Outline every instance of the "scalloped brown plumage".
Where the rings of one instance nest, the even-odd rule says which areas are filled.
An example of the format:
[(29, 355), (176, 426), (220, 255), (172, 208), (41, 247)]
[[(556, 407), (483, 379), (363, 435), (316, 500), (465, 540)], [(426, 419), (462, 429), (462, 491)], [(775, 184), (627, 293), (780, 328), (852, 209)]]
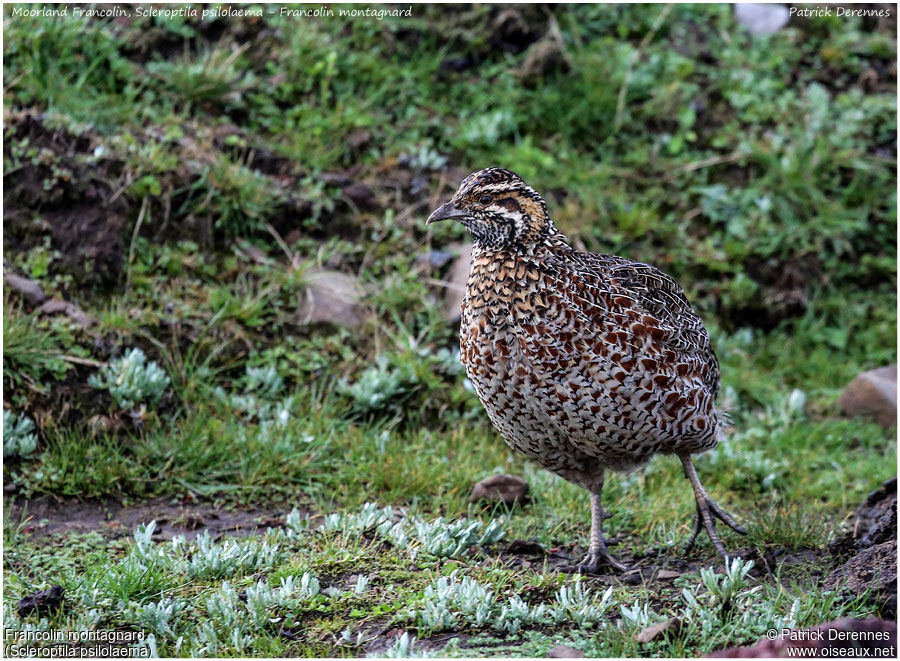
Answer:
[(713, 516), (743, 533), (734, 521), (710, 499), (697, 478), (690, 456), (715, 446), (723, 424), (713, 404), (719, 387), (719, 366), (705, 327), (677, 283), (654, 267), (615, 256), (580, 252), (571, 247), (549, 218), (544, 200), (516, 174), (497, 167), (469, 174), (451, 200), (436, 210), (428, 220), (457, 219), (473, 233), (474, 245), (460, 332), (461, 360), (493, 424), (510, 445), (549, 470), (590, 491), (592, 506), (591, 545), (580, 570), (596, 571), (603, 562), (623, 569), (610, 555), (602, 539), (600, 498), (605, 470), (628, 470), (641, 465), (659, 452), (679, 455), (697, 499), (697, 516), (690, 546), (703, 526), (719, 554), (728, 557), (714, 527)]

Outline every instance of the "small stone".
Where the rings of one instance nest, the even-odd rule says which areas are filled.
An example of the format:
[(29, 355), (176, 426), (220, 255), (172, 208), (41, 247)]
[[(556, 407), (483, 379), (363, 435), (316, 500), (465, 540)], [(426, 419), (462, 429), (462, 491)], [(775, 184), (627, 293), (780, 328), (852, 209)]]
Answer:
[(681, 626), (681, 620), (675, 616), (668, 619), (668, 620), (646, 628), (639, 632), (636, 636), (636, 641), (640, 643), (646, 643), (655, 639), (667, 631), (671, 631), (676, 635)]
[(19, 600), (17, 609), (19, 617), (24, 617), (36, 612), (46, 614), (51, 611), (56, 611), (61, 607), (64, 594), (63, 586), (57, 585), (46, 590), (33, 593)]
[(657, 579), (662, 580), (669, 580), (674, 579), (679, 577), (683, 574), (680, 572), (673, 571), (662, 569), (656, 575)]
[(417, 175), (412, 177), (409, 188), (409, 192), (412, 197), (418, 197), (426, 190), (429, 184), (429, 181), (427, 177), (421, 175)]
[(350, 185), (352, 182), (351, 178), (346, 173), (340, 172), (323, 172), (316, 176), (316, 179), (328, 185), (342, 187)]
[(470, 57), (466, 56), (443, 59), (439, 65), (439, 71), (461, 73), (472, 67), (475, 61)]
[(371, 139), (371, 134), (366, 129), (355, 129), (347, 138), (347, 145), (352, 150), (357, 150), (367, 145)]
[(377, 208), (377, 201), (374, 192), (366, 184), (359, 182), (355, 182), (343, 187), (342, 192), (343, 196), (348, 199), (358, 208), (362, 210), (371, 210)]
[(272, 259), (268, 257), (265, 251), (254, 245), (248, 241), (241, 239), (237, 243), (239, 248), (254, 261), (263, 265), (267, 265), (272, 263)]
[(520, 478), (513, 476), (500, 474), (491, 476), (477, 483), (474, 487), (469, 498), (469, 502), (474, 502), (480, 500), (486, 500), (496, 502), (502, 502), (508, 505), (525, 502), (529, 488), (528, 483)]
[(320, 269), (312, 269), (305, 274), (307, 286), (304, 292), (304, 299), (298, 308), (296, 318), (298, 324), (305, 325), (316, 323), (329, 323), (351, 329), (357, 328), (364, 322), (368, 315), (362, 300), (366, 292), (356, 278), (339, 272)]
[(843, 391), (836, 402), (836, 406), (848, 416), (853, 417), (861, 416), (873, 419), (884, 428), (889, 428), (897, 425), (897, 365), (892, 365), (867, 371), (857, 376)]
[(58, 314), (67, 312), (69, 304), (67, 301), (58, 298), (54, 298), (44, 302), (40, 307), (39, 311), (44, 314)]
[(39, 304), (45, 300), (45, 296), (39, 284), (34, 281), (14, 274), (9, 272), (5, 273), (6, 282), (11, 289), (21, 295), (28, 302), (33, 305)]
[(124, 429), (124, 423), (120, 418), (97, 414), (91, 417), (88, 421), (88, 426), (91, 431), (95, 433), (104, 432), (116, 432)]
[(506, 549), (506, 553), (512, 554), (529, 555), (544, 555), (546, 552), (544, 548), (538, 543), (524, 540), (513, 540)]
[(535, 81), (542, 78), (554, 70), (564, 70), (568, 67), (565, 57), (557, 41), (551, 38), (545, 38), (532, 45), (528, 50), (524, 62), (515, 74), (524, 81)]
[(532, 41), (534, 37), (534, 32), (518, 9), (508, 8), (499, 13), (494, 21), (493, 28), (494, 37), (503, 43), (517, 47), (513, 50), (518, 51)]
[(453, 263), (447, 278), (444, 311), (444, 319), (455, 324), (461, 317), (461, 312), (472, 260), (471, 254), (472, 250), (472, 243), (465, 243), (453, 247), (460, 254)]
[(790, 12), (786, 6), (779, 4), (745, 3), (737, 3), (734, 7), (735, 20), (755, 36), (765, 36), (773, 34), (782, 29), (789, 22)]
[(633, 569), (620, 574), (618, 577), (619, 582), (625, 585), (639, 585), (644, 582), (643, 575), (640, 569)]
[(584, 658), (585, 654), (581, 651), (572, 647), (565, 645), (558, 645), (547, 652), (547, 658)]
[(440, 250), (433, 250), (426, 253), (423, 253), (416, 256), (416, 264), (426, 264), (431, 268), (441, 268), (449, 261), (454, 258), (454, 254), (450, 251)]
[(292, 246), (303, 238), (303, 234), (297, 229), (294, 229), (289, 232), (285, 238), (285, 241), (288, 246)]
[(60, 314), (67, 314), (77, 325), (87, 327), (96, 324), (95, 320), (85, 313), (73, 303), (57, 298), (53, 298), (44, 302), (39, 309), (40, 313), (49, 315)]

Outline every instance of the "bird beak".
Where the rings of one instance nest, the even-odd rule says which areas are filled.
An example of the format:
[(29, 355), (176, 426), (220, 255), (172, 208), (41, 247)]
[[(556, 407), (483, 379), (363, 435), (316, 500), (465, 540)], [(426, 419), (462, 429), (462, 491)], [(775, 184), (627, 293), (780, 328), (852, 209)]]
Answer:
[(427, 225), (440, 220), (461, 218), (469, 215), (468, 213), (453, 206), (451, 202), (447, 202), (436, 209), (432, 213), (427, 219), (426, 224)]

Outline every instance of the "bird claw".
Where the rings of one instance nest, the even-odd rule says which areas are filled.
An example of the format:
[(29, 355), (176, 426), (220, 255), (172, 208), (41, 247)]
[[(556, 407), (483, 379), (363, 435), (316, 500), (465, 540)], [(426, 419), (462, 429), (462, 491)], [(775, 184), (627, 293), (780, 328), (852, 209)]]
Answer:
[(706, 497), (697, 499), (697, 512), (695, 513), (694, 526), (692, 533), (685, 550), (690, 551), (699, 536), (701, 529), (705, 529), (717, 553), (727, 562), (730, 558), (716, 530), (714, 519), (718, 519), (741, 535), (747, 535), (746, 530), (735, 521), (732, 517), (710, 498)]
[(610, 567), (620, 573), (627, 571), (626, 567), (614, 559), (607, 549), (603, 548), (589, 551), (582, 561), (576, 565), (568, 565), (561, 568), (562, 571), (581, 574), (602, 574), (601, 569), (605, 566)]

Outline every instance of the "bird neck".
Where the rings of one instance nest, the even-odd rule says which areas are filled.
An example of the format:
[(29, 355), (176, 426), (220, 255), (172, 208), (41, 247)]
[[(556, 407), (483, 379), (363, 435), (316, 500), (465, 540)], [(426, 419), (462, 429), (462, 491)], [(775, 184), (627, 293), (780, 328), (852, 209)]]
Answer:
[(547, 220), (540, 227), (511, 242), (499, 244), (480, 240), (476, 235), (473, 239), (473, 257), (480, 256), (492, 257), (504, 260), (513, 256), (529, 257), (537, 255), (546, 250), (570, 249), (566, 236), (557, 229), (551, 221)]

